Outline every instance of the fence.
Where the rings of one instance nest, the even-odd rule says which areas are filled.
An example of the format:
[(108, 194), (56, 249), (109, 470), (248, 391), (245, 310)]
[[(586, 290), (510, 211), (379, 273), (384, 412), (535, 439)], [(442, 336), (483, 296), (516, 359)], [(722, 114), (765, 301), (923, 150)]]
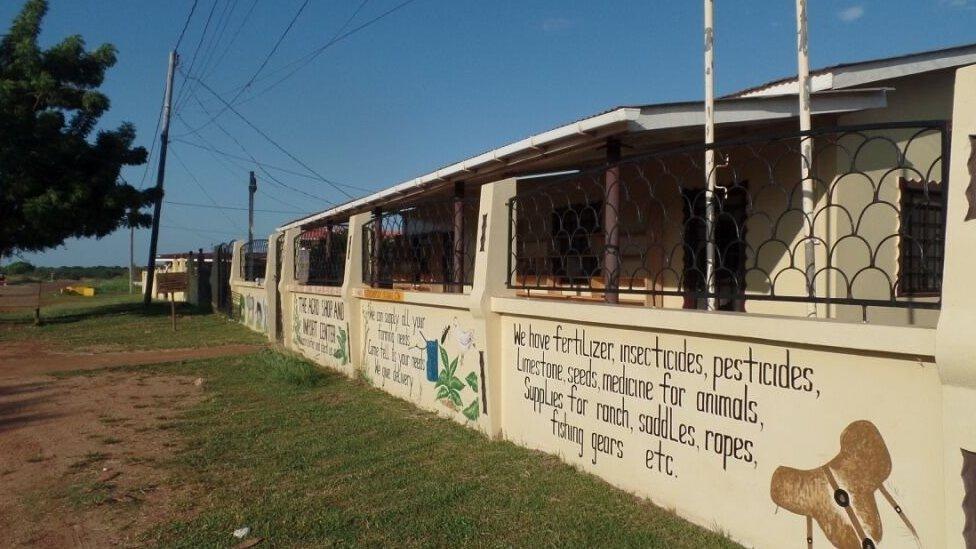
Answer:
[(342, 223), (306, 230), (295, 237), (294, 246), (294, 257), (295, 279), (300, 283), (309, 285), (332, 286), (339, 286), (343, 283), (348, 236), (348, 223)]
[(244, 243), (242, 247), (241, 278), (247, 281), (256, 281), (265, 277), (268, 251), (268, 243), (267, 238)]
[(364, 279), (375, 287), (403, 288), (424, 291), (460, 292), (473, 281), (474, 243), (477, 224), (478, 198), (454, 197), (415, 204), (392, 211), (376, 211), (372, 220), (363, 226), (363, 265)]
[(217, 244), (213, 250), (213, 264), (211, 270), (211, 296), (213, 309), (233, 318), (233, 310), (231, 296), (230, 281), (233, 251), (233, 242)]
[[(940, 304), (947, 176), (948, 130), (944, 122), (913, 122), (823, 129), (714, 144), (716, 187), (709, 192), (703, 167), (705, 146), (697, 145), (631, 158), (589, 171), (553, 179), (520, 182), (517, 194), (509, 203), (509, 248), (508, 285), (523, 294), (611, 301), (632, 300), (651, 306), (744, 310), (747, 301), (783, 301), (865, 306), (938, 308)], [(806, 185), (801, 176), (801, 140), (812, 139), (813, 157)], [(804, 186), (809, 194), (804, 206)]]

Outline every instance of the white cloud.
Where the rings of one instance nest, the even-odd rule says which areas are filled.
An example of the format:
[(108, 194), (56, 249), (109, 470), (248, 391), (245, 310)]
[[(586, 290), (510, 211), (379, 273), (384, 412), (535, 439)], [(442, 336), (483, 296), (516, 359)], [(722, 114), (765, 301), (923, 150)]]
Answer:
[(542, 21), (542, 31), (549, 33), (569, 30), (575, 26), (575, 21), (567, 18), (557, 17), (549, 18)]
[[(862, 5), (853, 5), (838, 12), (837, 16), (842, 21), (846, 23), (854, 22), (864, 16), (865, 10)], [(960, 0), (952, 0), (956, 2)]]
[(939, 5), (951, 8), (970, 9), (976, 9), (976, 4), (974, 4), (973, 0), (939, 0)]

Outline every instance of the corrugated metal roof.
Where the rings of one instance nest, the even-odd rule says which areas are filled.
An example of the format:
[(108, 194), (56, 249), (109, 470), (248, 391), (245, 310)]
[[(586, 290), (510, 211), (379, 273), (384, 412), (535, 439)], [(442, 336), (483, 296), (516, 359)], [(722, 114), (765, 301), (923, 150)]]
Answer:
[[(932, 50), (866, 60), (842, 63), (810, 71), (810, 77), (820, 76), (846, 69), (882, 62), (893, 62), (904, 61), (909, 62), (921, 57), (941, 54), (948, 55), (970, 49), (976, 48), (976, 43), (968, 44)], [(724, 96), (722, 98), (732, 98), (763, 91), (780, 85), (796, 82), (797, 77), (795, 75), (774, 80), (755, 86), (743, 89)]]

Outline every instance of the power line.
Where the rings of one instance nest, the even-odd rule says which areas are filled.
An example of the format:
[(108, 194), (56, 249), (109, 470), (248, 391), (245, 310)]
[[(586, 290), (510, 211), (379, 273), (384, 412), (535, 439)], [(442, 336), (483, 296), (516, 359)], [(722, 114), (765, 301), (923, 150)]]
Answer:
[(178, 50), (180, 44), (189, 25), (190, 21), (197, 6), (199, 0), (193, 0), (190, 11), (189, 12), (175, 44), (173, 50)]
[[(254, 165), (278, 171), (291, 175), (317, 181), (322, 181), (316, 176), (300, 172), (263, 162), (257, 161), (252, 158), (243, 157), (220, 149), (179, 138), (173, 138), (172, 141), (181, 143), (224, 156), (230, 158), (254, 164)], [(369, 192), (371, 190), (344, 183), (336, 183), (348, 188), (364, 192)], [(181, 117), (181, 123), (187, 124)]]
[[(217, 128), (221, 130), (224, 134), (238, 145), (244, 153), (251, 157), (251, 161), (272, 181), (284, 188), (307, 197), (315, 199), (330, 205), (334, 205), (334, 203), (324, 198), (306, 192), (302, 190), (284, 183), (279, 180), (272, 174), (263, 168), (253, 155), (242, 145), (238, 139), (231, 134), (218, 123), (216, 123)], [(188, 124), (177, 114), (179, 121), (188, 127)], [(195, 135), (205, 140), (198, 130)]]
[[(250, 18), (254, 9), (257, 4), (258, 0), (252, 0), (251, 4), (235, 31), (222, 52), (217, 58), (213, 66), (209, 71), (211, 74), (219, 66), (236, 41), (245, 25)], [(235, 1), (234, 5), (236, 9), (237, 4)]]
[(159, 115), (157, 118), (155, 129), (153, 131), (153, 139), (147, 156), (145, 169), (140, 179), (139, 186), (140, 190), (144, 188), (145, 181), (151, 166), (152, 155), (155, 150), (158, 137), (159, 137), (159, 130), (163, 115), (163, 112), (165, 108), (165, 88), (160, 103), (160, 108)]
[[(252, 154), (232, 135), (228, 132), (217, 122), (217, 127), (240, 147), (242, 151), (250, 157), (248, 161), (258, 166), (258, 169), (268, 176), (269, 180), (282, 188), (329, 204), (329, 201), (290, 186), (280, 181), (271, 174), (265, 170)], [(220, 163), (224, 165), (224, 161), (212, 152), (217, 150), (199, 131), (195, 133), (207, 146), (201, 147), (200, 145), (185, 141), (186, 143), (203, 148)], [(301, 207), (295, 205), (268, 194), (267, 196), (276, 202), (291, 208), (301, 209)], [(181, 116), (177, 114), (179, 120), (183, 125), (189, 127), (186, 122)], [(206, 111), (196, 94), (191, 95), (201, 106)], [(236, 166), (245, 173), (249, 173), (250, 170)]]
[[(356, 9), (345, 21), (327, 42), (327, 44), (334, 42), (339, 35), (343, 33), (350, 23), (351, 23), (370, 0), (362, 0)], [(267, 75), (257, 80), (264, 80), (272, 77), (280, 73), (299, 62), (307, 56), (307, 54), (301, 58), (290, 62), (272, 71)], [(267, 91), (267, 87), (266, 89), (246, 99), (241, 103), (250, 101)]]
[[(293, 75), (313, 61), (326, 50), (333, 46), (337, 43), (376, 23), (382, 19), (416, 1), (417, 0), (406, 0), (392, 8), (348, 31), (342, 34), (338, 34), (322, 46), (310, 52), (304, 56), (289, 64), (290, 65), (297, 64), (299, 65), (283, 77), (247, 99), (244, 101), (250, 101), (262, 95), (293, 76)], [(283, 69), (288, 66), (286, 65), (281, 68)]]
[(246, 92), (267, 65), (291, 30), (298, 19), (308, 5), (310, 0), (304, 0), (303, 2), (286, 27), (280, 35), (269, 53), (267, 54), (258, 68), (251, 76), (247, 82), (241, 87), (229, 102), (228, 105), (219, 111), (209, 120), (202, 125), (201, 128), (209, 124), (224, 113), (230, 105), (234, 104), (241, 95)]
[(324, 177), (293, 154), (286, 149), (262, 130), (255, 125), (221, 97), (203, 81), (195, 77), (188, 75), (184, 75), (189, 79), (196, 81), (202, 87), (221, 101), (232, 112), (253, 130), (259, 134), (281, 152), (311, 173), (315, 175), (351, 200), (354, 197), (343, 189), (339, 184)]
[[(214, 209), (241, 211), (248, 211), (248, 208), (195, 203), (182, 202), (176, 201), (164, 201), (165, 203), (180, 206)], [(253, 212), (284, 214), (307, 214), (307, 211), (291, 210), (254, 209)]]
[[(250, 170), (223, 158), (213, 152), (214, 148), (201, 145), (188, 141), (182, 140), (180, 142), (205, 150), (219, 164), (223, 166), (232, 174), (236, 176), (235, 169), (246, 175)], [(264, 192), (263, 188), (257, 191), (271, 200), (280, 204), (286, 207), (301, 210), (302, 207), (283, 200), (269, 193)], [(201, 134), (200, 138), (205, 140)], [(181, 120), (181, 123), (186, 123)]]
[[(180, 156), (174, 149), (174, 157), (180, 164), (193, 181), (194, 181), (210, 202), (215, 206), (219, 206), (210, 194), (189, 169)], [(230, 224), (243, 231), (243, 229), (224, 212), (222, 210), (222, 214), (227, 219)]]
[(200, 71), (201, 77), (214, 69), (209, 66), (226, 31), (232, 15), (236, 8), (237, 2), (233, 0), (226, 0), (224, 7), (218, 18), (212, 38), (207, 47), (207, 53), (203, 60)]
[[(264, 59), (262, 63), (244, 86), (242, 92), (246, 91), (267, 65), (293, 27), (295, 23), (308, 5), (309, 0), (304, 1), (289, 23), (281, 34), (271, 50)], [(232, 99), (231, 103), (235, 102)]]
[[(190, 63), (186, 73), (192, 74), (193, 67), (200, 51), (208, 30), (214, 13), (219, 0), (214, 0), (214, 1), (209, 12), (199, 39), (192, 55)], [(180, 106), (188, 88), (192, 85), (190, 82), (185, 82), (181, 89), (175, 102), (176, 106)]]
[(196, 234), (202, 238), (208, 238), (199, 233), (208, 233), (225, 235), (236, 236), (240, 236), (240, 234), (231, 232), (223, 231), (218, 231), (206, 229), (194, 228), (186, 227), (175, 225), (160, 225), (164, 228), (182, 230), (196, 233)]

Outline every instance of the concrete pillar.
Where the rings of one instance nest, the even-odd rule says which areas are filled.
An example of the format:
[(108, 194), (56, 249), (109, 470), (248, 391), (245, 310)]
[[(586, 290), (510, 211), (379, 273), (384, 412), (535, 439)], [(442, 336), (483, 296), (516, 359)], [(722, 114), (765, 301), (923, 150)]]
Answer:
[[(965, 220), (970, 206), (966, 191), (976, 184), (976, 174), (970, 172), (968, 164), (974, 153), (972, 137), (976, 132), (976, 65), (956, 70), (953, 112), (949, 180), (946, 219), (946, 232), (942, 306), (936, 334), (936, 359), (943, 385), (943, 420), (946, 535), (947, 547), (976, 547), (976, 494), (972, 486), (967, 497), (962, 475), (964, 459), (968, 451), (970, 460), (976, 458), (976, 348), (972, 329), (976, 324), (976, 293), (972, 288), (973, 273), (976, 268), (976, 257), (967, 251), (976, 249), (976, 220)], [(963, 501), (968, 501), (969, 510), (968, 541), (964, 536), (966, 517)]]
[(475, 257), (472, 290), (470, 296), (470, 310), (475, 320), (483, 326), (484, 336), (479, 339), (483, 341), (482, 356), (484, 360), (486, 404), (487, 412), (483, 409), (482, 413), (489, 418), (487, 429), (490, 436), (495, 437), (501, 434), (502, 393), (501, 388), (503, 367), (501, 353), (503, 348), (500, 316), (491, 310), (491, 297), (514, 296), (515, 292), (507, 288), (505, 267), (508, 263), (509, 208), (508, 203), (516, 194), (516, 180), (512, 178), (482, 186), (481, 190), (477, 232), (475, 240)]
[(278, 287), (278, 277), (277, 272), (278, 252), (277, 239), (283, 234), (279, 232), (275, 232), (268, 236), (268, 252), (266, 264), (265, 280), (264, 285), (266, 296), (266, 313), (267, 335), (269, 340), (273, 343), (277, 341), (278, 336), (277, 321), (278, 307), (277, 300), (279, 288)]
[(363, 323), (360, 298), (355, 295), (356, 291), (368, 285), (363, 279), (363, 228), (373, 218), (371, 213), (363, 213), (349, 217), (348, 226), (346, 260), (343, 283), (341, 289), (341, 295), (346, 309), (345, 314), (349, 327), (349, 339), (350, 359), (356, 370), (364, 368), (364, 362), (362, 352)]
[(292, 322), (294, 299), (292, 295), (291, 287), (297, 283), (295, 276), (294, 247), (296, 238), (301, 232), (301, 228), (292, 228), (283, 233), (284, 242), (282, 248), (282, 263), (280, 279), (276, 281), (277, 290), (281, 296), (282, 334), (280, 338), (284, 346), (297, 351), (293, 344), (294, 338), (294, 327)]
[(230, 282), (231, 286), (242, 281), (241, 272), (241, 264), (243, 260), (243, 249), (245, 242), (238, 240), (233, 242), (232, 247), (232, 257), (230, 277)]

